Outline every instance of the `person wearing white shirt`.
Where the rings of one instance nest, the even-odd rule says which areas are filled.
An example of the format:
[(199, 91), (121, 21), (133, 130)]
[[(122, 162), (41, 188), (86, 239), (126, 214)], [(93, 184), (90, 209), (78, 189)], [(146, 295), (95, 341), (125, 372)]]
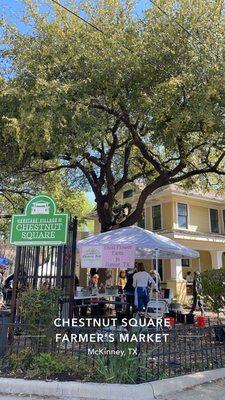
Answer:
[(154, 279), (150, 276), (150, 274), (146, 272), (143, 263), (139, 263), (138, 266), (138, 272), (133, 275), (133, 285), (135, 289), (135, 305), (137, 306), (138, 310), (138, 311), (142, 311), (144, 306), (146, 308), (147, 304), (149, 300), (149, 287), (151, 286), (155, 287), (155, 283)]

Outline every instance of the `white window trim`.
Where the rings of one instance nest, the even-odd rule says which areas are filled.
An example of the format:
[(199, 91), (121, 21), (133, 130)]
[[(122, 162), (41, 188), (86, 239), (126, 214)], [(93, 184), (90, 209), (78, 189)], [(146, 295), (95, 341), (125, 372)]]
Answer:
[[(177, 201), (176, 204), (176, 225), (177, 229), (181, 230), (186, 231), (190, 230), (190, 208), (188, 203), (180, 202), (182, 201)], [(179, 227), (178, 216), (178, 204), (185, 204), (187, 207), (187, 228)]]
[[(221, 211), (217, 208), (209, 207), (208, 210), (209, 223), (209, 227), (210, 233), (214, 234), (217, 235), (215, 234), (219, 234), (221, 233), (220, 218), (220, 212), (218, 211)], [(211, 209), (216, 210), (217, 210), (218, 214), (218, 228), (219, 232), (218, 233), (216, 232), (212, 232), (211, 221), (210, 211)]]
[[(157, 203), (151, 205), (150, 211), (151, 213), (151, 230), (154, 232), (159, 232), (157, 231), (163, 230), (163, 217), (162, 208), (162, 204), (161, 202), (157, 202)], [(156, 206), (160, 206), (160, 210), (161, 222), (161, 228), (157, 230), (153, 230), (153, 207), (155, 207)]]
[(200, 273), (201, 271), (201, 261), (199, 256), (198, 261), (198, 269)]

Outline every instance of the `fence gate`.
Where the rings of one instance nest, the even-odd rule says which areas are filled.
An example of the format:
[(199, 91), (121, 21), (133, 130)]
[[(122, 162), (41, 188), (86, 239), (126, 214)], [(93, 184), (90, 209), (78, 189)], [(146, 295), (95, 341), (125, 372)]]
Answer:
[(63, 293), (63, 299), (61, 309), (65, 317), (72, 318), (73, 312), (73, 301), (75, 286), (76, 245), (77, 237), (77, 218), (73, 218), (75, 219), (69, 224), (68, 243), (62, 246), (22, 246), (17, 247), (13, 284), (11, 306), (11, 323), (13, 323), (18, 312), (17, 307), (17, 301), (22, 292), (28, 287), (33, 288), (38, 290), (41, 287), (46, 286), (50, 288), (57, 287), (61, 289)]

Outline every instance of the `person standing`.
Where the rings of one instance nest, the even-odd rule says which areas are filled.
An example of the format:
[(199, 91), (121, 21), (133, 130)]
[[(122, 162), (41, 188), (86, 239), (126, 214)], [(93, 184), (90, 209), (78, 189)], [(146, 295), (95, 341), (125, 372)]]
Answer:
[(0, 271), (0, 310), (3, 307), (4, 299), (3, 291), (4, 287), (3, 282), (4, 278), (3, 274), (4, 276), (4, 273), (1, 269)]
[(149, 274), (150, 274), (150, 275), (153, 279), (156, 285), (157, 278), (158, 276), (158, 289), (160, 292), (161, 288), (161, 277), (159, 273), (155, 270), (151, 270)]
[(193, 287), (193, 302), (192, 307), (190, 311), (190, 314), (194, 314), (193, 313), (196, 309), (197, 304), (198, 305), (200, 309), (202, 317), (204, 314), (203, 302), (202, 297), (202, 285), (200, 273), (197, 271), (198, 272), (194, 272)]
[(78, 285), (79, 287), (79, 279), (75, 273), (75, 291)]
[(192, 283), (193, 281), (192, 272), (190, 271), (188, 271), (184, 279), (185, 279), (187, 283)]
[(89, 287), (91, 290), (95, 290), (98, 291), (99, 281), (99, 276), (98, 274), (94, 274), (91, 278), (89, 282)]
[(119, 275), (118, 284), (119, 288), (123, 291), (124, 287), (125, 287), (126, 283), (127, 280), (125, 271), (120, 271)]
[(131, 268), (127, 270), (126, 280), (126, 284), (124, 288), (124, 292), (126, 296), (126, 312), (127, 316), (133, 315), (134, 311), (135, 313), (134, 296), (134, 290), (135, 290), (133, 286), (133, 277), (136, 272), (136, 269)]
[(133, 279), (133, 286), (135, 290), (135, 305), (137, 306), (138, 310), (138, 311), (142, 311), (144, 307), (146, 308), (149, 301), (149, 288), (150, 286), (155, 287), (155, 283), (154, 279), (150, 276), (150, 274), (146, 272), (143, 263), (138, 263), (138, 272), (134, 274)]

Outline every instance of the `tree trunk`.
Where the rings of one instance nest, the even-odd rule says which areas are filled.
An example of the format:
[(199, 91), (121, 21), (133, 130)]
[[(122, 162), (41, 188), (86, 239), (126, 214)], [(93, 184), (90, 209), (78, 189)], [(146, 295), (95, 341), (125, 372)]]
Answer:
[[(107, 269), (101, 268), (99, 270), (98, 268), (99, 282), (105, 284), (107, 275), (109, 271)], [(102, 224), (101, 227), (101, 233), (107, 232), (111, 230), (109, 227), (107, 230), (107, 224), (104, 224), (102, 228)]]

